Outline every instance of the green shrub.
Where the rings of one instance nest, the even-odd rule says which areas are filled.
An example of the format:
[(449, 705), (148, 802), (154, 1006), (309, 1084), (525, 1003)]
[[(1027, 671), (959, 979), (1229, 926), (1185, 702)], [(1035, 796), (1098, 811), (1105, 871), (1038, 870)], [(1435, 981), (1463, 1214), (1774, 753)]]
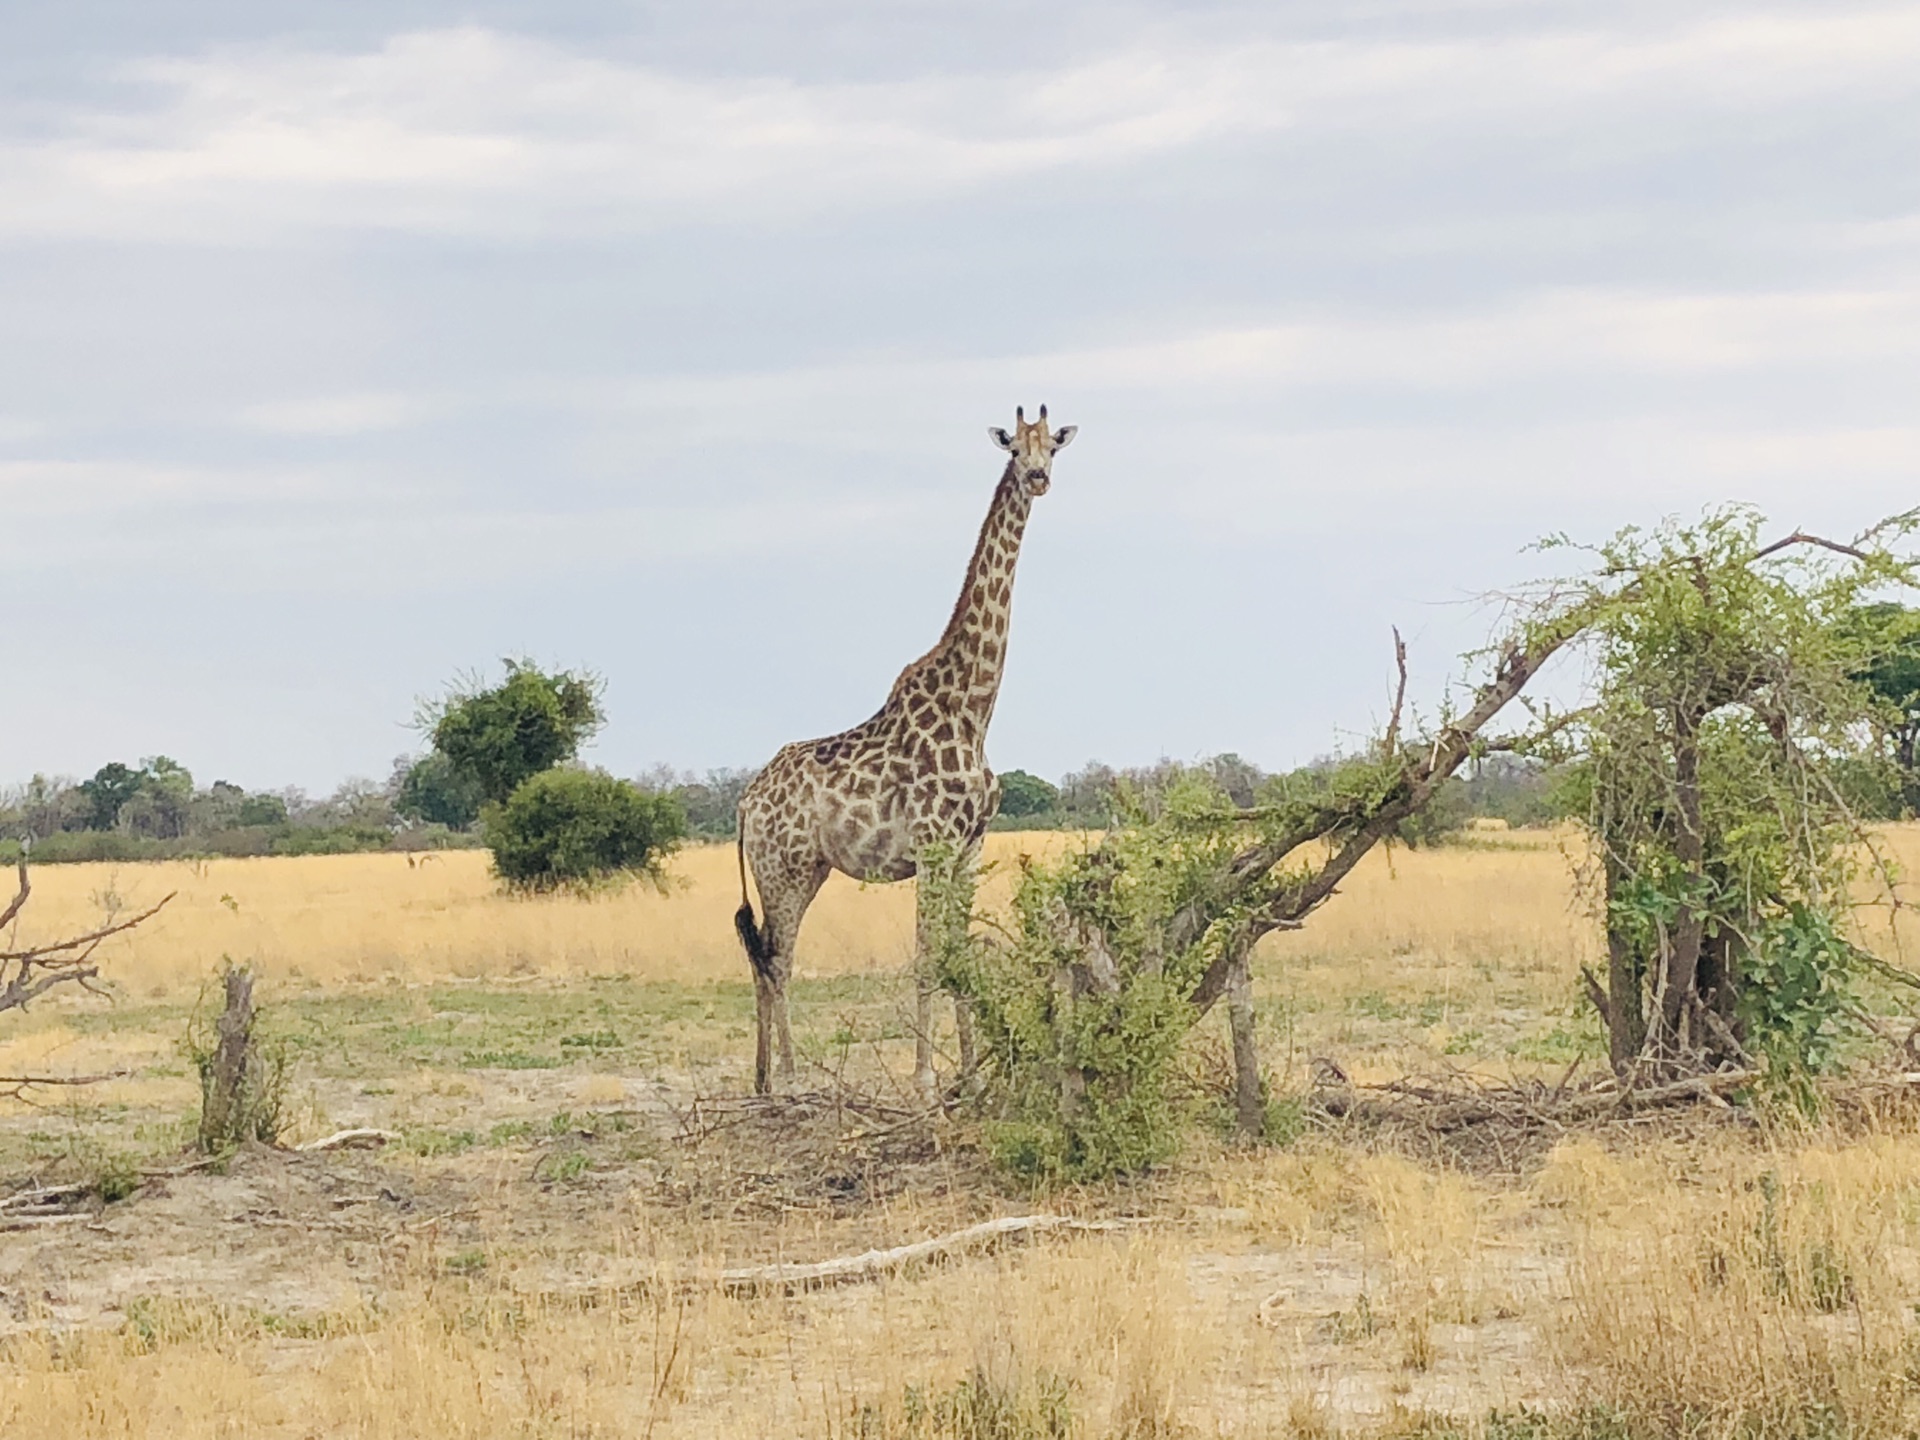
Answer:
[(595, 675), (564, 672), (544, 673), (527, 660), (507, 660), (505, 681), (489, 689), (472, 680), (456, 686), (442, 702), (426, 707), (419, 719), (430, 731), (434, 750), (448, 762), (451, 774), (474, 786), (486, 801), (504, 803), (531, 777), (570, 760), (605, 721), (600, 703), (601, 683)]
[(1000, 774), (1001, 797), (999, 813), (1011, 817), (1025, 817), (1050, 812), (1058, 806), (1060, 799), (1059, 789), (1038, 776), (1016, 769)]
[(523, 782), (503, 804), (488, 807), (482, 818), (483, 836), (494, 857), (496, 873), (513, 888), (533, 891), (592, 886), (635, 874), (659, 881), (663, 862), (687, 833), (684, 813), (671, 795), (649, 794), (600, 770), (559, 769), (540, 773)]
[(434, 751), (410, 765), (400, 780), (394, 804), (397, 813), (409, 820), (440, 825), (455, 830), (465, 829), (476, 820), (485, 797), (477, 780), (456, 768), (447, 755)]

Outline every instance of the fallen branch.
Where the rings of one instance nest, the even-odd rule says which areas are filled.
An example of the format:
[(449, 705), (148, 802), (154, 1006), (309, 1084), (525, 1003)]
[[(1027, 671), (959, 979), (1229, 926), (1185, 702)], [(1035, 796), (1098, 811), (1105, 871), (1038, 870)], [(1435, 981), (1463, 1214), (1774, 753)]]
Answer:
[(396, 1143), (402, 1138), (397, 1132), (372, 1127), (361, 1127), (342, 1130), (323, 1138), (303, 1143), (295, 1147), (296, 1151), (304, 1153), (329, 1151), (347, 1148), (379, 1148), (391, 1143)]
[(91, 1186), (86, 1184), (67, 1184), (26, 1189), (0, 1198), (0, 1212), (41, 1209), (83, 1198), (91, 1193)]
[(30, 1105), (36, 1103), (28, 1098), (28, 1091), (41, 1087), (86, 1086), (128, 1077), (135, 1073), (129, 1069), (90, 1075), (70, 1076), (30, 1075), (0, 1076), (0, 1096)]
[(1087, 1220), (1055, 1215), (1002, 1217), (942, 1236), (897, 1247), (809, 1263), (780, 1263), (722, 1271), (714, 1282), (726, 1293), (779, 1293), (875, 1280), (917, 1263), (943, 1258), (960, 1251), (988, 1246), (1011, 1237), (1051, 1233), (1105, 1233), (1156, 1223), (1154, 1219)]
[(1542, 1087), (1488, 1086), (1471, 1093), (1405, 1082), (1321, 1090), (1314, 1097), (1319, 1109), (1329, 1117), (1410, 1124), (1441, 1132), (1498, 1124), (1552, 1127), (1691, 1102), (1726, 1107), (1727, 1096), (1756, 1082), (1758, 1071), (1744, 1070), (1702, 1075), (1645, 1087), (1608, 1085), (1570, 1094)]
[(0, 1232), (12, 1232), (88, 1221), (94, 1218), (91, 1211), (65, 1212), (35, 1215), (0, 1215)]

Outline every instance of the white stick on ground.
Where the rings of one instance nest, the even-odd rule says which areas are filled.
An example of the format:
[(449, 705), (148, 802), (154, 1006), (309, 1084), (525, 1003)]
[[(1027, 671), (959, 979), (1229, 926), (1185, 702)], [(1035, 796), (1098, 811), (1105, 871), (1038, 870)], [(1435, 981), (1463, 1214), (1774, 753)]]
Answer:
[(942, 1236), (892, 1248), (809, 1263), (781, 1263), (726, 1270), (715, 1277), (720, 1288), (731, 1293), (778, 1292), (874, 1280), (906, 1266), (1012, 1237), (1048, 1232), (1108, 1232), (1154, 1223), (1152, 1219), (1084, 1220), (1054, 1214), (1003, 1217)]

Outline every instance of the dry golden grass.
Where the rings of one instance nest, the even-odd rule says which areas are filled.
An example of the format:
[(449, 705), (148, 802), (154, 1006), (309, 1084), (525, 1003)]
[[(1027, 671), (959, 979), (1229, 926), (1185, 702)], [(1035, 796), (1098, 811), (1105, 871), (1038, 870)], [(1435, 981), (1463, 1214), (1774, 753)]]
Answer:
[[(6, 1344), (0, 1382), (0, 1433), (41, 1437), (355, 1437), (653, 1436), (711, 1440), (748, 1435), (912, 1435), (917, 1396), (953, 1407), (959, 1386), (976, 1384), (993, 1404), (1041, 1421), (1031, 1429), (941, 1428), (939, 1435), (1046, 1436), (1045, 1415), (1066, 1420), (1071, 1436), (1172, 1435), (1186, 1415), (1206, 1412), (1233, 1344), (1223, 1317), (1207, 1323), (1185, 1300), (1179, 1254), (1152, 1241), (1078, 1244), (869, 1292), (793, 1302), (738, 1300), (710, 1293), (584, 1303), (555, 1301), (517, 1290), (515, 1274), (450, 1283), (442, 1256), (425, 1257), (376, 1311), (353, 1300), (307, 1321), (292, 1341), (272, 1318), (202, 1302), (154, 1302), (117, 1333), (24, 1336)], [(645, 1232), (621, 1221), (631, 1241), (645, 1243)]]
[[(42, 867), (34, 873), (35, 897), (25, 916), (34, 936), (64, 935), (96, 924), (110, 909), (141, 909), (173, 891), (178, 895), (155, 921), (101, 953), (110, 979), (139, 998), (193, 995), (223, 956), (253, 963), (274, 979), (323, 987), (371, 983), (621, 974), (686, 983), (741, 980), (747, 972), (731, 920), (740, 898), (736, 854), (731, 844), (692, 847), (674, 859), (666, 892), (639, 884), (602, 896), (515, 897), (500, 892), (483, 851), (449, 851), (424, 858), (379, 854), (124, 865), (96, 864)], [(898, 968), (910, 958), (913, 930), (911, 884), (863, 886), (835, 874), (810, 910), (796, 960), (802, 978)], [(1045, 854), (1078, 840), (1060, 835), (996, 835), (989, 838), (987, 860), (1008, 861), (1020, 853)], [(1004, 864), (984, 886), (988, 903), (1010, 883)]]
[[(155, 922), (103, 952), (110, 980), (150, 999), (195, 992), (223, 955), (254, 963), (272, 977), (324, 987), (365, 983), (622, 974), (688, 983), (738, 980), (744, 963), (730, 921), (740, 893), (734, 848), (693, 846), (673, 860), (667, 892), (640, 885), (600, 897), (515, 897), (499, 892), (482, 851), (443, 852), (424, 859), (388, 854), (126, 865), (92, 864), (40, 868), (23, 935), (71, 934), (113, 911), (140, 908), (173, 891), (178, 896)], [(1559, 999), (1580, 965), (1600, 959), (1600, 937), (1574, 892), (1563, 832), (1483, 832), (1470, 845), (1374, 853), (1304, 931), (1272, 938), (1264, 969), (1318, 999), (1363, 994), (1440, 1001), (1446, 1026), (1487, 1009), (1485, 983), (1492, 976), (1516, 1005)], [(912, 952), (912, 884), (862, 886), (835, 874), (809, 913), (796, 958), (802, 978), (899, 969)], [(1071, 834), (1027, 833), (989, 836), (984, 904), (1004, 898), (1017, 855), (1050, 855), (1082, 841)], [(1870, 927), (1867, 940), (1888, 957), (1920, 953), (1920, 923), (1903, 914), (1898, 932)], [(1920, 825), (1884, 831), (1888, 851), (1911, 871), (1920, 864)]]
[[(422, 1183), (453, 1176), (472, 1198), (473, 1218), (396, 1228), (376, 1286), (326, 1247), (327, 1226), (209, 1231), (207, 1267), (143, 1281), (142, 1299), (58, 1326), (49, 1307), (88, 1277), (56, 1263), (46, 1290), (0, 1292), (0, 1436), (716, 1437), (744, 1435), (991, 1440), (1406, 1433), (1421, 1414), (1446, 1413), (1470, 1436), (1493, 1408), (1543, 1404), (1570, 1425), (1586, 1405), (1610, 1412), (1628, 1436), (1870, 1437), (1915, 1434), (1920, 1234), (1920, 1138), (1892, 1123), (1871, 1134), (1715, 1129), (1567, 1137), (1529, 1174), (1482, 1177), (1310, 1137), (1289, 1151), (1201, 1150), (1158, 1183), (1055, 1202), (1170, 1217), (1159, 1228), (1041, 1246), (856, 1289), (781, 1298), (615, 1288), (641, 1274), (672, 1279), (779, 1253), (805, 1259), (914, 1238), (1023, 1203), (1017, 1195), (904, 1196), (860, 1213), (711, 1220), (640, 1182), (578, 1198), (532, 1174), (524, 1149), (389, 1160)], [(377, 856), (156, 867), (48, 867), (37, 873), (36, 932), (71, 930), (98, 916), (105, 891), (136, 905), (180, 889), (164, 920), (102, 959), (126, 997), (125, 1023), (103, 1027), (59, 1006), (11, 1025), (0, 1068), (129, 1066), (107, 1105), (181, 1113), (192, 1099), (168, 1026), (222, 954), (252, 961), (294, 993), (376, 990), (424, 1030), (479, 1025), (474, 1004), (427, 997), (433, 982), (474, 980), (461, 994), (522, 994), (502, 982), (539, 976), (560, 1003), (575, 977), (621, 974), (719, 990), (747, 983), (729, 920), (738, 893), (731, 848), (683, 855), (672, 892), (525, 901), (497, 895), (479, 855)], [(1374, 856), (1303, 933), (1278, 937), (1262, 958), (1263, 994), (1302, 1056), (1330, 1052), (1360, 1076), (1444, 1063), (1497, 1071), (1541, 1066), (1579, 1027), (1576, 970), (1600, 954), (1555, 835), (1488, 835), (1476, 845)], [(567, 1070), (501, 1073), (400, 1061), (309, 1075), (310, 1093), (396, 1123), (468, 1127), (634, 1103), (659, 1077), (595, 1055)], [(911, 886), (860, 888), (835, 880), (808, 921), (799, 963), (817, 978), (896, 970), (911, 944)], [(292, 1246), (308, 1300), (277, 1307), (236, 1277), (234, 1255), (267, 1241)], [(744, 1062), (744, 1029), (701, 999), (694, 1017)], [(1076, 842), (1057, 836), (994, 836), (993, 857)], [(1910, 959), (1920, 932), (1869, 934), (1888, 958)], [(1896, 827), (1888, 849), (1920, 865), (1920, 827)], [(111, 1264), (161, 1277), (155, 1256), (129, 1252)]]
[(1642, 1418), (1648, 1428), (1704, 1435), (1907, 1435), (1920, 1420), (1913, 1379), (1920, 1352), (1912, 1299), (1920, 1276), (1920, 1146), (1911, 1135), (1880, 1135), (1850, 1142), (1815, 1141), (1756, 1154), (1712, 1146), (1624, 1159), (1588, 1146), (1562, 1146), (1540, 1182), (1568, 1203), (1578, 1238), (1571, 1278), (1572, 1304), (1559, 1338), (1580, 1384), (1594, 1397)]

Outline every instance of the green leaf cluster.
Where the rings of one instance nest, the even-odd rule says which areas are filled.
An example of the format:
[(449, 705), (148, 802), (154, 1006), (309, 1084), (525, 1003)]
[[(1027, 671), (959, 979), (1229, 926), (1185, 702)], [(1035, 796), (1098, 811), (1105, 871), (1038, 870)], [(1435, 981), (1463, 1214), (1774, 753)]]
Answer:
[(484, 802), (502, 803), (527, 779), (574, 758), (584, 743), (604, 725), (600, 680), (593, 675), (566, 671), (543, 672), (527, 660), (508, 659), (504, 681), (488, 687), (473, 679), (455, 687), (444, 699), (423, 709), (420, 721), (454, 776), (476, 786)]

